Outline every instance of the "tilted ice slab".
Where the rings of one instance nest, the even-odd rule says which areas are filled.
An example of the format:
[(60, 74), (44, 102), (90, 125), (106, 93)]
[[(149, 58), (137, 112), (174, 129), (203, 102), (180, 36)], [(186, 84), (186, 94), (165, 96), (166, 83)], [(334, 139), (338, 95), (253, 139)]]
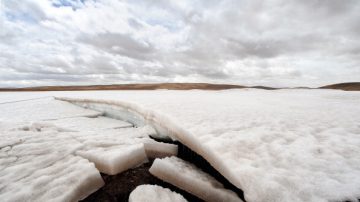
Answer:
[(57, 92), (58, 96), (94, 99), (100, 97), (107, 100), (100, 103), (113, 104), (141, 115), (146, 122), (157, 125), (156, 129), (179, 140), (206, 159), (231, 182), (239, 188), (243, 190), (247, 201), (329, 201), (356, 200), (360, 195), (360, 93), (330, 90), (285, 90), (271, 91), (242, 89), (244, 90), (210, 91), (138, 91), (134, 92), (126, 91), (73, 92)]
[(76, 201), (84, 198), (101, 187), (104, 183), (99, 172), (95, 167), (94, 164), (83, 158), (73, 155), (74, 151), (82, 146), (70, 136), (59, 133), (52, 129), (39, 131), (23, 131), (19, 130), (9, 131), (0, 130), (0, 136), (2, 140), (13, 140), (13, 142), (7, 141), (8, 145), (3, 145), (0, 148), (0, 197), (1, 201), (53, 201)]
[(163, 159), (156, 159), (150, 169), (150, 173), (161, 179), (182, 189), (192, 194), (205, 201), (210, 202), (240, 202), (242, 201), (235, 193), (230, 190), (224, 188), (223, 185), (214, 178), (201, 170), (194, 165), (174, 156), (172, 157), (167, 157)]
[(187, 202), (187, 200), (181, 195), (177, 193), (170, 190), (171, 189), (160, 187), (162, 186), (154, 185), (141, 185), (132, 191), (129, 197), (129, 202)]
[(102, 113), (96, 111), (83, 108), (70, 104), (66, 102), (60, 101), (50, 97), (45, 98), (21, 101), (16, 102), (16, 101), (9, 102), (4, 104), (0, 104), (0, 110), (1, 114), (0, 117), (0, 121), (15, 122), (19, 122), (47, 120), (53, 120), (62, 118), (79, 117), (96, 117), (102, 114)]

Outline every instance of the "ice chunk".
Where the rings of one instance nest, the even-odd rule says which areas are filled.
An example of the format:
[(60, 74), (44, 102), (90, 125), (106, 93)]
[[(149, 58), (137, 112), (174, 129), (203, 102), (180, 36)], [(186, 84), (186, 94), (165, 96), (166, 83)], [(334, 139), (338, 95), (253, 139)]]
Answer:
[[(87, 160), (76, 156), (70, 155), (51, 164), (44, 166), (37, 166), (30, 172), (26, 168), (35, 165), (30, 163), (20, 169), (12, 169), (13, 166), (6, 170), (1, 172), (3, 174), (6, 172), (13, 172), (13, 175), (20, 174), (24, 177), (20, 178), (12, 178), (7, 175), (0, 177), (1, 179), (0, 183), (2, 184), (0, 191), (0, 197), (2, 201), (56, 201), (60, 202), (65, 201), (77, 201), (83, 199), (104, 185), (104, 183), (98, 171), (94, 166), (94, 165)], [(25, 176), (23, 172), (27, 172)]]
[(0, 138), (16, 140), (13, 143), (1, 149), (0, 164), (0, 195), (1, 201), (76, 201), (84, 198), (101, 187), (104, 183), (99, 172), (91, 162), (78, 156), (72, 155), (75, 151), (83, 146), (69, 135), (50, 130), (42, 130), (35, 132), (31, 131), (1, 131)]
[(108, 118), (103, 116), (99, 116), (99, 117), (92, 118), (84, 117), (76, 117), (70, 118), (60, 119), (49, 121), (48, 122), (53, 124), (57, 126), (58, 127), (66, 129), (72, 131), (99, 131), (108, 129), (112, 129), (128, 127), (132, 127), (132, 124), (119, 120)]
[(181, 195), (177, 193), (170, 190), (171, 189), (160, 187), (162, 186), (154, 185), (141, 185), (132, 191), (129, 197), (129, 202), (187, 202), (187, 200)]
[(102, 172), (110, 175), (114, 175), (133, 167), (134, 167), (148, 161), (144, 148), (143, 144), (137, 144), (135, 145), (125, 145), (106, 147), (93, 147), (89, 149), (76, 151), (76, 155), (78, 155), (90, 160), (90, 161), (95, 163), (97, 169), (98, 169)]
[(151, 139), (144, 139), (143, 141), (146, 153), (149, 159), (150, 158), (161, 158), (169, 156), (177, 156), (178, 150), (178, 146), (174, 144), (164, 143), (155, 141)]
[(242, 201), (235, 193), (230, 190), (224, 188), (223, 185), (214, 178), (201, 170), (194, 165), (183, 160), (179, 158), (172, 156), (174, 157), (168, 157), (161, 159), (156, 159), (150, 169), (150, 173), (161, 179), (182, 189), (206, 201), (213, 202), (240, 202)]
[[(101, 148), (111, 147), (113, 149), (120, 145), (125, 145), (144, 144), (145, 152), (148, 158), (152, 158), (163, 157), (168, 156), (177, 155), (177, 145), (158, 142), (150, 138), (149, 136), (155, 133), (154, 129), (150, 126), (147, 125), (142, 127), (136, 128), (125, 128), (111, 129), (102, 131), (73, 133), (73, 135), (77, 140), (81, 142), (89, 148), (96, 148), (103, 147)], [(101, 155), (99, 150), (96, 150), (100, 153), (92, 153), (95, 155)], [(100, 159), (103, 157), (99, 157)]]

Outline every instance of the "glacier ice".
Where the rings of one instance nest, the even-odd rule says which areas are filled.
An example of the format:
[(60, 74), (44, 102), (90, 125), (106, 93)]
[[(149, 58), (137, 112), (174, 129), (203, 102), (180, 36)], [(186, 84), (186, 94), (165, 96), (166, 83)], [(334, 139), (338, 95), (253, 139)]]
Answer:
[(212, 202), (240, 202), (242, 201), (235, 193), (230, 190), (224, 188), (223, 185), (214, 178), (201, 170), (194, 165), (174, 156), (161, 159), (155, 159), (150, 169), (150, 173), (161, 179), (182, 189), (192, 194), (205, 201)]
[(349, 200), (356, 201), (360, 196), (360, 104), (360, 93), (331, 90), (285, 90), (269, 91), (254, 89), (243, 89), (241, 90), (209, 91), (194, 90), (188, 91), (124, 91), (120, 93), (108, 91), (99, 91), (94, 94), (84, 92), (56, 94), (60, 96), (80, 100), (86, 99), (101, 102), (97, 97), (105, 98), (107, 103), (111, 103), (128, 108), (143, 116), (145, 121), (161, 129), (162, 133), (181, 142), (202, 156), (227, 179), (233, 184), (244, 191), (245, 200), (250, 201), (343, 201)]
[[(240, 90), (208, 91), (197, 90), (185, 91), (122, 91), (62, 92), (43, 92), (0, 94), (0, 98), (4, 96), (8, 100), (12, 100), (11, 96), (35, 97), (35, 95), (65, 97), (83, 101), (95, 100), (100, 103), (113, 104), (128, 111), (129, 117), (133, 112), (143, 125), (150, 124), (160, 133), (178, 140), (202, 156), (217, 170), (233, 184), (244, 191), (245, 199), (251, 201), (340, 201), (350, 200), (355, 201), (360, 197), (360, 126), (360, 93), (331, 90), (285, 90), (269, 91), (253, 89), (242, 89)], [(11, 113), (11, 109), (6, 110), (7, 114)], [(4, 108), (0, 106), (2, 112)]]
[(160, 187), (162, 186), (154, 185), (141, 185), (132, 191), (129, 197), (129, 202), (187, 202), (187, 200), (181, 195), (177, 193), (170, 190), (171, 189)]

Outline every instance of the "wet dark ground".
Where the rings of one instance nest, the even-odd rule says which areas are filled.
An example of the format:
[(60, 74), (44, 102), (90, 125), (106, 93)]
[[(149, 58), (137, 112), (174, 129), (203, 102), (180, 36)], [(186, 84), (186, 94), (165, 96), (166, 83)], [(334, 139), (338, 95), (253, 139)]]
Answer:
[(182, 190), (157, 178), (150, 174), (149, 169), (152, 165), (152, 161), (138, 167), (128, 170), (117, 175), (111, 175), (101, 174), (106, 184), (100, 189), (92, 194), (81, 202), (127, 202), (130, 194), (137, 186), (144, 184), (154, 184), (171, 189), (171, 190), (181, 194), (189, 201), (193, 202), (198, 202), (202, 201), (202, 200)]
[[(149, 160), (151, 161), (138, 167), (128, 170), (117, 175), (111, 175), (101, 174), (106, 184), (100, 189), (81, 201), (86, 202), (127, 202), (130, 194), (137, 186), (144, 184), (155, 184), (164, 187), (181, 194), (190, 202), (196, 202), (203, 201), (195, 196), (157, 178), (150, 173), (149, 170), (152, 164), (153, 160)], [(239, 189), (231, 183), (215, 169), (202, 157), (181, 143), (177, 141), (169, 141), (158, 139), (152, 138), (156, 141), (177, 144), (178, 146), (178, 157), (184, 160), (194, 164), (205, 172), (212, 176), (224, 185), (224, 187), (233, 191), (245, 202), (243, 191)]]

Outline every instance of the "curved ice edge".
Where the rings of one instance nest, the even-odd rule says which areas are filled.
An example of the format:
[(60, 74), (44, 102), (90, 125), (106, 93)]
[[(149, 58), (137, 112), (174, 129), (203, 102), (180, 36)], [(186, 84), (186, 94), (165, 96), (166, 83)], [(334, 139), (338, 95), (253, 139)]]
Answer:
[[(126, 112), (135, 116), (135, 118), (125, 119), (128, 117), (121, 117), (123, 118), (136, 126), (144, 124), (149, 124), (153, 126), (157, 132), (164, 136), (168, 136), (174, 139), (179, 141), (190, 148), (205, 159), (228, 180), (238, 188), (243, 190), (242, 183), (235, 177), (236, 175), (232, 171), (223, 164), (220, 157), (216, 155), (208, 148), (203, 145), (200, 141), (195, 138), (195, 135), (184, 129), (171, 120), (171, 118), (164, 114), (158, 113), (150, 109), (143, 108), (143, 107), (137, 104), (128, 102), (120, 101), (109, 100), (93, 99), (71, 98), (67, 97), (55, 97), (55, 99), (70, 102), (77, 105), (90, 108), (88, 104), (102, 104), (114, 106), (120, 108), (120, 110)], [(244, 193), (245, 197), (246, 200), (246, 193)]]

